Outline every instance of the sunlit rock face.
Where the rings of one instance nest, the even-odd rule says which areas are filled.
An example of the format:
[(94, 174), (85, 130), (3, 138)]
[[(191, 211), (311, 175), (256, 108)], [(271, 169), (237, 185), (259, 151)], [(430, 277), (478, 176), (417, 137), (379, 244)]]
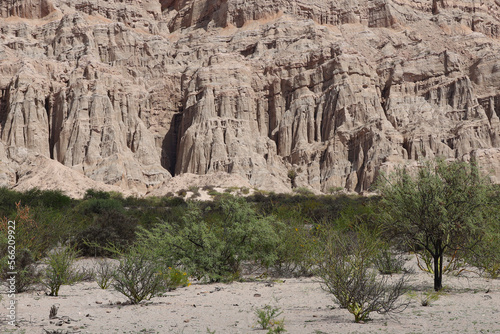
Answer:
[(142, 195), (168, 188), (173, 176), (182, 174), (219, 175), (223, 171), (258, 188), (277, 191), (290, 191), (289, 170), (297, 171), (296, 184), (320, 191), (340, 187), (359, 192), (368, 191), (378, 175), (396, 166), (438, 156), (451, 159), (477, 160), (494, 181), (500, 181), (499, 149), (500, 81), (500, 7), (495, 0), (475, 1), (471, 0), (438, 2), (438, 13), (433, 14), (431, 0), (142, 0), (13, 0), (0, 3), (0, 185), (19, 187), (42, 166), (64, 166), (65, 183), (86, 180)]

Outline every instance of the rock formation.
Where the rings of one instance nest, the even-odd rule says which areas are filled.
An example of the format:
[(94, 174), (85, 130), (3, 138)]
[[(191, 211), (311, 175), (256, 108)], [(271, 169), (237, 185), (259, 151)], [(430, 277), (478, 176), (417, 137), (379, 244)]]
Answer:
[(230, 174), (258, 188), (279, 191), (290, 190), (289, 170), (297, 172), (295, 183), (321, 192), (340, 187), (359, 192), (368, 190), (379, 173), (396, 165), (436, 156), (462, 160), (477, 159), (494, 181), (500, 182), (499, 152), (500, 148), (500, 3), (496, 0), (447, 0), (435, 2), (426, 0), (108, 0), (13, 0), (0, 3), (0, 185), (20, 188), (37, 185), (33, 176), (50, 166), (67, 183), (113, 186), (139, 195), (167, 193), (173, 176), (189, 173), (201, 175)]

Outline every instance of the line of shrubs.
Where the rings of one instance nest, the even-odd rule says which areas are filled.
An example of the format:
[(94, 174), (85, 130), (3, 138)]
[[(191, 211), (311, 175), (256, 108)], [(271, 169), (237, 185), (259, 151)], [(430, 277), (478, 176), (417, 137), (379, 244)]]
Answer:
[[(6, 273), (7, 227), (7, 220), (16, 220), (16, 265), (18, 269), (18, 291), (22, 291), (42, 282), (50, 295), (57, 295), (61, 285), (84, 279), (95, 279), (103, 289), (111, 285), (126, 296), (131, 303), (137, 303), (169, 289), (189, 284), (188, 277), (204, 282), (223, 282), (241, 279), (243, 267), (259, 268), (270, 275), (285, 276), (304, 276), (317, 275), (322, 278), (326, 290), (332, 293), (342, 288), (346, 277), (353, 279), (357, 286), (350, 286), (359, 294), (335, 295), (337, 301), (354, 315), (356, 321), (367, 321), (370, 312), (388, 312), (404, 308), (405, 304), (396, 301), (405, 291), (406, 276), (404, 275), (388, 289), (386, 279), (379, 279), (376, 274), (406, 273), (401, 254), (410, 250), (386, 238), (378, 222), (380, 198), (339, 195), (317, 196), (309, 194), (264, 194), (259, 192), (244, 198), (234, 196), (227, 192), (220, 194), (212, 201), (185, 201), (182, 197), (123, 198), (121, 194), (89, 190), (81, 201), (72, 199), (59, 192), (34, 190), (22, 193), (2, 188), (0, 194), (0, 233), (1, 276)], [(498, 234), (492, 226), (489, 244), (484, 243), (475, 255), (466, 259), (491, 277), (497, 278), (500, 273), (499, 258), (491, 255), (491, 246), (500, 249)], [(99, 262), (92, 273), (72, 270), (76, 256), (115, 257), (117, 262), (113, 267), (107, 262)], [(42, 261), (47, 265), (43, 271), (37, 269)]]

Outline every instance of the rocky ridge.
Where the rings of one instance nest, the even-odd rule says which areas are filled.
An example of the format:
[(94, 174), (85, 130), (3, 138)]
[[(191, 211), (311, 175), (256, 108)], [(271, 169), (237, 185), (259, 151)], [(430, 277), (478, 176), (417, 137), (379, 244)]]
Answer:
[(366, 192), (380, 172), (391, 170), (395, 165), (438, 156), (462, 160), (476, 159), (495, 182), (500, 180), (500, 90), (500, 3), (496, 0), (439, 0), (433, 10), (433, 0), (212, 0), (120, 0), (15, 0), (0, 3), (0, 185), (14, 187), (38, 186), (32, 176), (48, 165), (68, 184), (74, 182), (81, 193), (82, 184), (112, 186), (137, 195), (167, 193), (173, 177), (187, 173), (212, 176), (223, 172), (235, 175), (235, 186), (245, 180), (259, 189), (290, 191), (289, 170), (297, 173), (295, 184), (320, 191), (341, 187), (351, 191)]

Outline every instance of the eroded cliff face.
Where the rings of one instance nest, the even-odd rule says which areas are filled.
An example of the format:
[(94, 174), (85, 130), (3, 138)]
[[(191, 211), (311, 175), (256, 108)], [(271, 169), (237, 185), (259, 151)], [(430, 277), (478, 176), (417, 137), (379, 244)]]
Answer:
[(220, 175), (221, 171), (242, 177), (258, 188), (280, 191), (290, 190), (289, 170), (297, 171), (296, 184), (324, 192), (335, 186), (358, 192), (367, 190), (381, 171), (391, 170), (395, 165), (438, 156), (462, 160), (477, 159), (497, 182), (500, 174), (500, 56), (500, 4), (495, 1), (442, 1), (433, 15), (431, 0), (327, 0), (224, 0), (204, 1), (182, 0), (105, 1), (89, 0), (17, 0), (0, 3), (0, 184), (21, 187), (30, 165), (34, 174), (40, 161), (51, 166), (56, 162), (73, 172), (65, 172), (67, 183), (78, 176), (139, 194), (167, 192), (171, 177), (185, 173)]

